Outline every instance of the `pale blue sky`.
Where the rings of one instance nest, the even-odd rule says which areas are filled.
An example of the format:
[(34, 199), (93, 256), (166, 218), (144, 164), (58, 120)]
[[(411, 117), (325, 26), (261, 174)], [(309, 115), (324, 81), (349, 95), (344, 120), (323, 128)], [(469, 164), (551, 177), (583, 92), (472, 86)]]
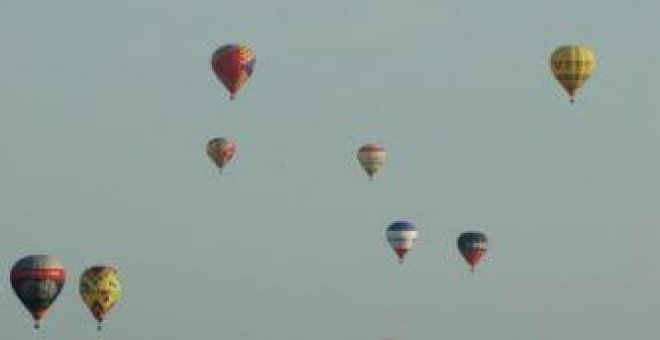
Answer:
[[(600, 340), (641, 339), (656, 334), (659, 275), (656, 252), (660, 217), (659, 107), (660, 49), (657, 43), (659, 3), (655, 1), (620, 2), (594, 1), (413, 1), (369, 0), (244, 2), (240, 1), (7, 1), (0, 3), (0, 194), (1, 266), (7, 278), (0, 288), (0, 339), (35, 339), (29, 318), (8, 283), (9, 269), (18, 258), (33, 253), (48, 253), (60, 259), (69, 270), (68, 284), (45, 320), (44, 332), (49, 339), (93, 339), (96, 328), (77, 295), (78, 277), (86, 266), (103, 262), (117, 266), (123, 277), (126, 297), (107, 318), (106, 339), (262, 339), (366, 340), (393, 337), (409, 340), (452, 339), (565, 339)], [(576, 42), (591, 45), (599, 57), (596, 72), (572, 106), (549, 72), (548, 56), (556, 46)], [(253, 78), (232, 103), (210, 70), (209, 58), (216, 46), (247, 41), (258, 56)], [(419, 227), (421, 240), (401, 268), (383, 236), (385, 226), (396, 219), (409, 219)], [(489, 256), (472, 276), (454, 246), (459, 232), (483, 229), (491, 238)], [(372, 184), (356, 163), (355, 152), (362, 143), (377, 141), (389, 150), (388, 162)], [(235, 138), (238, 154), (220, 178), (203, 150), (208, 139), (217, 135)]]

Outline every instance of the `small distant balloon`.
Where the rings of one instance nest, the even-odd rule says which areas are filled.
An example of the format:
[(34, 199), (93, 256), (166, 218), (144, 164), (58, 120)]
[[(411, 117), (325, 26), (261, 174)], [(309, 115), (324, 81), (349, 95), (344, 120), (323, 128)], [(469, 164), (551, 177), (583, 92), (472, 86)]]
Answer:
[(101, 331), (103, 321), (107, 314), (112, 308), (121, 298), (121, 284), (117, 270), (109, 266), (94, 266), (85, 270), (80, 278), (79, 288), (79, 292), (84, 303), (86, 305), (97, 322), (97, 330)]
[(403, 263), (405, 256), (412, 248), (418, 239), (418, 232), (415, 226), (411, 222), (405, 221), (396, 221), (389, 225), (386, 231), (386, 239), (396, 254), (399, 260), (399, 263)]
[(219, 81), (226, 87), (229, 92), (231, 100), (235, 99), (238, 92), (245, 84), (252, 74), (255, 66), (256, 60), (254, 53), (247, 45), (231, 44), (219, 47), (213, 54), (211, 60), (211, 65), (214, 72)]
[(207, 144), (206, 150), (207, 154), (220, 171), (227, 165), (234, 156), (236, 152), (237, 146), (235, 142), (229, 139), (221, 137), (211, 138)]
[(359, 148), (357, 155), (357, 157), (362, 167), (371, 180), (373, 177), (380, 169), (383, 165), (385, 161), (387, 155), (385, 149), (381, 146), (374, 143), (369, 143), (371, 144), (366, 144)]
[(65, 269), (59, 261), (50, 255), (30, 255), (19, 260), (13, 265), (10, 275), (10, 279), (12, 287), (16, 295), (32, 316), (34, 320), (34, 328), (39, 330), (41, 321), (62, 290), (65, 282), (66, 274)]
[(595, 69), (596, 63), (595, 53), (588, 47), (583, 45), (568, 45), (558, 47), (551, 55), (550, 63), (551, 69), (555, 77), (570, 97), (570, 101), (574, 102), (576, 93), (586, 82), (591, 76)]
[(485, 234), (481, 232), (465, 232), (460, 235), (457, 241), (457, 244), (459, 251), (470, 267), (470, 269), (473, 273), (475, 267), (481, 260), (485, 256), (488, 249), (488, 240)]

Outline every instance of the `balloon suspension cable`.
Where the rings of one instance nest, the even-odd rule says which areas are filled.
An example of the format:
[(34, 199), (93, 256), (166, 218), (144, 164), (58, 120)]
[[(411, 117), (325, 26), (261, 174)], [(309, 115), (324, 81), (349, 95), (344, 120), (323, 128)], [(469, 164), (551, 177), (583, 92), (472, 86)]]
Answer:
[(45, 340), (48, 338), (46, 332), (44, 332), (40, 331), (41, 327), (40, 323), (39, 321), (35, 321), (35, 323), (34, 328), (37, 333), (36, 338)]
[(102, 326), (102, 321), (98, 321), (97, 324), (97, 338), (98, 340), (102, 340), (103, 339)]

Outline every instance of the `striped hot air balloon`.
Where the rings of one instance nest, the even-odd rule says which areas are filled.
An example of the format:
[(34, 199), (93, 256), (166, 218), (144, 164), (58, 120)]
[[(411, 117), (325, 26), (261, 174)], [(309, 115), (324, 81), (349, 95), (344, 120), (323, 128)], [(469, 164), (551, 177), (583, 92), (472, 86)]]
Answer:
[(559, 47), (552, 53), (550, 61), (551, 69), (556, 79), (570, 96), (570, 101), (574, 103), (574, 98), (578, 89), (580, 89), (591, 76), (596, 66), (596, 59), (595, 54), (590, 48), (583, 45), (567, 45)]
[(481, 260), (485, 256), (488, 249), (488, 240), (485, 234), (481, 232), (464, 232), (458, 237), (457, 244), (459, 251), (469, 265), (472, 272), (474, 271), (474, 268)]
[(372, 143), (364, 145), (358, 150), (357, 157), (362, 167), (372, 181), (374, 175), (377, 173), (384, 163), (386, 158), (386, 152), (384, 148), (377, 144)]
[(229, 44), (218, 48), (213, 54), (211, 60), (211, 65), (214, 72), (217, 77), (229, 91), (231, 100), (235, 99), (237, 93), (245, 84), (252, 74), (256, 60), (255, 56), (252, 50), (245, 45)]
[(65, 269), (59, 261), (53, 257), (48, 255), (30, 255), (19, 260), (14, 264), (11, 270), (10, 277), (11, 284), (15, 293), (20, 300), (33, 317), (35, 330), (40, 327), (40, 322), (44, 317), (47, 311), (59, 295), (64, 285), (66, 273)]
[(399, 263), (403, 263), (404, 258), (418, 240), (418, 232), (413, 224), (407, 221), (396, 221), (389, 225), (386, 231), (386, 239), (396, 254), (399, 260)]

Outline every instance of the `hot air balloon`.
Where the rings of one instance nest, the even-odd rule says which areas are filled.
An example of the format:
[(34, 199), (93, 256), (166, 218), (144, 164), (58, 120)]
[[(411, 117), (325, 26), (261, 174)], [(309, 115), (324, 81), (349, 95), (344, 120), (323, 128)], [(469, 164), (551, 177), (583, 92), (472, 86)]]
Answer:
[(382, 166), (385, 160), (386, 156), (386, 152), (384, 148), (377, 144), (370, 143), (362, 146), (358, 151), (357, 156), (360, 163), (364, 170), (367, 174), (372, 181), (373, 177), (378, 171)]
[(256, 60), (254, 53), (250, 48), (245, 45), (229, 44), (218, 48), (213, 54), (211, 60), (211, 65), (213, 70), (217, 77), (224, 85), (230, 93), (230, 99), (233, 100), (238, 92), (247, 81), (253, 71)]
[(218, 168), (221, 172), (224, 166), (229, 163), (236, 151), (237, 146), (236, 143), (229, 139), (220, 137), (212, 138), (207, 144), (206, 150), (208, 155)]
[(397, 221), (391, 224), (390, 224), (386, 231), (386, 236), (387, 240), (397, 255), (400, 263), (403, 263), (404, 257), (418, 239), (418, 232), (413, 224), (407, 221)]
[(85, 270), (80, 278), (79, 292), (83, 301), (97, 321), (97, 330), (101, 331), (102, 327), (102, 323), (106, 315), (114, 305), (118, 302), (121, 297), (121, 285), (117, 270), (109, 266), (94, 266)]
[(472, 272), (474, 271), (474, 268), (485, 255), (488, 247), (488, 241), (486, 235), (481, 232), (465, 232), (460, 235), (457, 241), (458, 249), (469, 265)]
[(48, 255), (31, 255), (18, 260), (11, 269), (10, 279), (12, 287), (15, 293), (32, 316), (34, 320), (34, 325), (35, 329), (39, 329), (41, 321), (49, 308), (59, 295), (65, 282), (66, 271), (60, 262), (53, 257)]
[(583, 45), (566, 45), (558, 48), (552, 53), (550, 63), (552, 71), (555, 77), (568, 94), (572, 103), (574, 102), (574, 98), (577, 90), (582, 87), (594, 71), (596, 64), (596, 58), (594, 52), (589, 48)]

